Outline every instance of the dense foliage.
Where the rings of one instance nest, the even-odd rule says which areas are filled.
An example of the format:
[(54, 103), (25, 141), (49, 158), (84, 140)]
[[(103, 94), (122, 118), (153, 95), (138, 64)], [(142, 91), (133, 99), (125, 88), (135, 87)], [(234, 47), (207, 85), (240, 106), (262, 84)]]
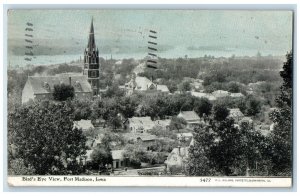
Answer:
[(86, 139), (81, 130), (73, 127), (72, 110), (74, 109), (67, 103), (61, 102), (57, 103), (47, 102), (43, 102), (24, 106), (23, 106), (9, 113), (8, 122), (8, 136), (10, 145), (15, 145), (14, 155), (9, 157), (9, 160), (13, 162), (14, 159), (23, 159), (25, 167), (29, 168), (33, 166), (34, 173), (39, 175), (48, 174), (65, 174), (72, 171), (68, 171), (67, 167), (69, 163), (76, 162), (76, 158), (84, 155), (86, 150), (85, 143)]
[(60, 101), (64, 101), (68, 99), (72, 99), (73, 98), (75, 94), (74, 87), (70, 85), (67, 85), (63, 83), (59, 85), (54, 85), (54, 87), (53, 96), (54, 100)]
[(281, 91), (276, 101), (277, 105), (277, 109), (270, 115), (275, 124), (273, 132), (271, 136), (272, 144), (272, 154), (273, 154), (271, 158), (272, 162), (272, 168), (271, 172), (275, 175), (291, 175), (292, 169), (292, 129), (292, 115), (293, 115), (292, 111), (293, 98), (292, 100), (293, 74), (293, 54), (289, 52), (286, 56), (287, 60), (284, 64), (283, 69), (280, 74), (283, 79), (283, 83), (281, 87)]

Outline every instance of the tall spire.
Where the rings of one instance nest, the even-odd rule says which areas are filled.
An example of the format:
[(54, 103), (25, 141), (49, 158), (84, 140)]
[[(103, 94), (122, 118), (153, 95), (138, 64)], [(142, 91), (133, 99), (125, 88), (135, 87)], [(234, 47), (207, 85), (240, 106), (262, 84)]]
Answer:
[(90, 28), (89, 39), (87, 49), (88, 47), (89, 51), (93, 51), (94, 48), (96, 51), (96, 48), (94, 34), (94, 30), (93, 21), (93, 17), (92, 19)]

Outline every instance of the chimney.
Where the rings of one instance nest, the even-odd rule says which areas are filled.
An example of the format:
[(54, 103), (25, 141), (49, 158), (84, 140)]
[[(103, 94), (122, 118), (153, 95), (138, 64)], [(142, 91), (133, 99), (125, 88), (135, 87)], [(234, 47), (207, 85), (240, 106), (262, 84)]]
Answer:
[(72, 86), (71, 79), (70, 75), (69, 78), (69, 85)]

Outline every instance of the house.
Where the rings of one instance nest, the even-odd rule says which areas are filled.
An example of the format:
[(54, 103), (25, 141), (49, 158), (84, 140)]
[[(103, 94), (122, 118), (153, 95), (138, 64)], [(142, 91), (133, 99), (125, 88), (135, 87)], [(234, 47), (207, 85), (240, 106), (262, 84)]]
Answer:
[(157, 136), (146, 133), (127, 133), (122, 136), (127, 140), (132, 142), (140, 144), (141, 146), (145, 148), (145, 150), (150, 150), (150, 147), (154, 145), (155, 145), (156, 141), (158, 140)]
[(194, 80), (191, 84), (192, 88), (197, 91), (202, 90), (204, 89), (203, 84), (204, 81), (200, 79), (198, 79)]
[(93, 151), (94, 150), (86, 150), (86, 154), (83, 156), (82, 157), (84, 161), (84, 163), (83, 161), (84, 165), (88, 162), (92, 161), (91, 155)]
[(92, 123), (91, 124), (91, 120), (85, 120), (81, 119), (80, 121), (74, 121), (74, 123), (73, 127), (75, 128), (82, 129), (82, 131), (86, 131), (90, 129), (93, 129), (94, 127)]
[(92, 96), (92, 89), (87, 77), (87, 76), (83, 75), (67, 74), (57, 74), (59, 75), (51, 76), (29, 76), (25, 85), (22, 92), (22, 104), (23, 104), (31, 100), (36, 101), (45, 100), (49, 100), (53, 99), (54, 86), (57, 85), (64, 84), (73, 86), (75, 91), (75, 98), (80, 99), (90, 99)]
[(234, 122), (239, 122), (244, 116), (244, 115), (240, 110), (239, 108), (231, 108), (233, 109), (229, 109), (229, 113), (228, 117), (232, 118), (236, 121)]
[(210, 101), (216, 101), (217, 98), (212, 94), (208, 93), (198, 92), (193, 91), (192, 90), (191, 95), (199, 98), (206, 98)]
[(136, 117), (128, 118), (124, 123), (124, 127), (130, 131), (134, 133), (138, 133), (137, 132), (141, 133), (146, 132), (152, 129), (155, 125), (155, 123), (151, 120), (152, 119), (148, 116), (144, 117)]
[(166, 119), (164, 120), (158, 120), (154, 121), (155, 125), (160, 127), (166, 130), (169, 130), (171, 122), (171, 119)]
[(223, 98), (228, 96), (231, 94), (227, 91), (221, 90), (217, 90), (213, 92), (212, 91), (212, 95), (216, 97), (218, 99), (219, 98)]
[(191, 128), (192, 129), (200, 124), (201, 124), (200, 117), (193, 111), (180, 111), (180, 112), (177, 116), (177, 117), (182, 118), (187, 122), (187, 128)]
[(112, 164), (112, 168), (115, 169), (119, 169), (125, 167), (124, 154), (125, 151), (123, 150), (112, 150), (111, 152), (113, 161)]
[(101, 145), (102, 141), (103, 137), (104, 139), (104, 134), (98, 134), (98, 136), (93, 140), (92, 147), (96, 147), (100, 145)]
[(232, 93), (231, 92), (230, 97), (233, 98), (237, 99), (245, 97), (242, 93)]
[(158, 138), (156, 137), (158, 136), (147, 134), (143, 134), (136, 136), (136, 139), (137, 143), (142, 144), (142, 145), (146, 150), (150, 150), (150, 147), (154, 145)]
[(177, 138), (177, 140), (182, 141), (182, 140), (187, 141), (191, 141), (193, 137), (193, 134), (190, 132), (186, 132), (188, 133), (178, 133), (176, 134)]
[(171, 153), (168, 156), (166, 161), (165, 161), (167, 172), (171, 173), (172, 174), (179, 174), (183, 172), (186, 168), (186, 165), (188, 160), (188, 156), (189, 150), (188, 152), (189, 147), (180, 147), (180, 146), (178, 147), (173, 149)]
[(133, 73), (129, 82), (125, 84), (126, 94), (129, 95), (136, 91), (138, 92), (149, 93), (159, 93), (157, 92), (166, 93), (171, 93), (166, 85), (160, 85), (156, 84), (152, 81), (145, 77), (136, 76), (136, 75), (137, 74)]

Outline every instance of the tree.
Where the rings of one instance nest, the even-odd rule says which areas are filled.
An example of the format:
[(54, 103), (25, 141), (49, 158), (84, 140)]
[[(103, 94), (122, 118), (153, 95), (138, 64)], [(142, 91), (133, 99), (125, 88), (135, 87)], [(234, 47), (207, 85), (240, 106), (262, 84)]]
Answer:
[(293, 71), (293, 56), (292, 51), (286, 55), (287, 60), (283, 66), (283, 71), (280, 72), (280, 74), (283, 79), (283, 83), (280, 89), (280, 94), (276, 101), (278, 108), (273, 112), (272, 112), (270, 116), (274, 123), (275, 124), (273, 132), (271, 134), (272, 149), (272, 154), (271, 158), (272, 162), (272, 169), (271, 171), (273, 175), (281, 175), (290, 176), (292, 171), (292, 90), (293, 84), (292, 86), (293, 79), (292, 75)]
[(8, 134), (10, 139), (10, 143), (16, 146), (16, 158), (20, 158), (24, 160), (24, 165), (28, 168), (30, 164), (34, 169), (36, 174), (40, 175), (51, 174), (65, 174), (68, 161), (74, 160), (82, 155), (85, 155), (86, 151), (86, 147), (85, 145), (86, 139), (81, 130), (73, 127), (73, 122), (72, 115), (73, 109), (68, 102), (64, 102), (54, 103), (46, 101), (26, 106), (23, 106), (9, 113), (8, 120)]
[(229, 114), (229, 111), (225, 105), (221, 104), (217, 104), (213, 107), (213, 111), (214, 119), (218, 121), (222, 121), (226, 119)]
[(242, 138), (240, 133), (238, 129), (234, 125), (234, 119), (226, 119), (220, 122), (212, 122), (212, 130), (216, 133), (217, 143), (212, 147), (211, 152), (211, 160), (213, 165), (215, 165), (215, 169), (223, 175), (229, 176), (230, 175), (241, 175), (240, 171), (245, 171), (243, 160), (243, 155), (244, 151), (241, 147), (242, 142)]
[(63, 83), (59, 85), (54, 85), (54, 87), (53, 96), (54, 100), (60, 101), (64, 101), (68, 99), (68, 98), (72, 99), (73, 98), (75, 94), (74, 89), (74, 87), (70, 85), (66, 85)]
[(191, 90), (191, 86), (189, 81), (186, 81), (182, 82), (179, 86), (179, 90), (183, 92), (190, 91)]
[(194, 105), (194, 109), (197, 114), (201, 117), (204, 115), (202, 114), (208, 115), (210, 114), (212, 109), (212, 105), (210, 101), (206, 98), (202, 98), (195, 100)]
[(254, 116), (259, 113), (260, 113), (261, 109), (261, 103), (258, 99), (251, 95), (250, 95), (246, 97), (246, 115), (253, 116)]
[(188, 170), (188, 175), (200, 176), (217, 175), (225, 176), (240, 175), (238, 176), (247, 175), (266, 175), (266, 166), (268, 163), (265, 158), (269, 148), (269, 144), (266, 138), (258, 131), (253, 130), (247, 123), (242, 123), (241, 128), (240, 129), (234, 126), (234, 119), (228, 118), (220, 122), (215, 120), (210, 121), (210, 125), (204, 125), (203, 127), (195, 129), (194, 140), (194, 145), (191, 146), (189, 152)]
[(111, 164), (112, 162), (112, 155), (109, 149), (103, 146), (97, 146), (93, 151), (91, 154), (92, 163), (92, 167), (95, 169), (99, 169), (99, 167), (103, 167), (107, 164)]
[(184, 128), (187, 123), (183, 118), (180, 118), (175, 116), (171, 118), (170, 129), (172, 130), (176, 129), (179, 133), (179, 130)]
[(15, 159), (14, 159), (9, 162), (8, 174), (11, 175), (33, 175), (35, 174), (35, 170), (31, 165), (25, 166), (24, 161), (23, 159), (19, 158)]
[(228, 88), (227, 86), (229, 92), (233, 93), (237, 93), (240, 92), (240, 86), (235, 82), (229, 82), (228, 84)]
[(205, 126), (205, 127), (195, 129), (194, 140), (194, 145), (191, 145), (189, 149), (189, 155), (187, 169), (187, 175), (192, 176), (206, 176), (217, 175), (214, 165), (212, 165), (213, 161), (211, 159), (211, 151), (213, 146), (215, 142), (214, 140), (214, 136), (209, 130), (209, 126)]

